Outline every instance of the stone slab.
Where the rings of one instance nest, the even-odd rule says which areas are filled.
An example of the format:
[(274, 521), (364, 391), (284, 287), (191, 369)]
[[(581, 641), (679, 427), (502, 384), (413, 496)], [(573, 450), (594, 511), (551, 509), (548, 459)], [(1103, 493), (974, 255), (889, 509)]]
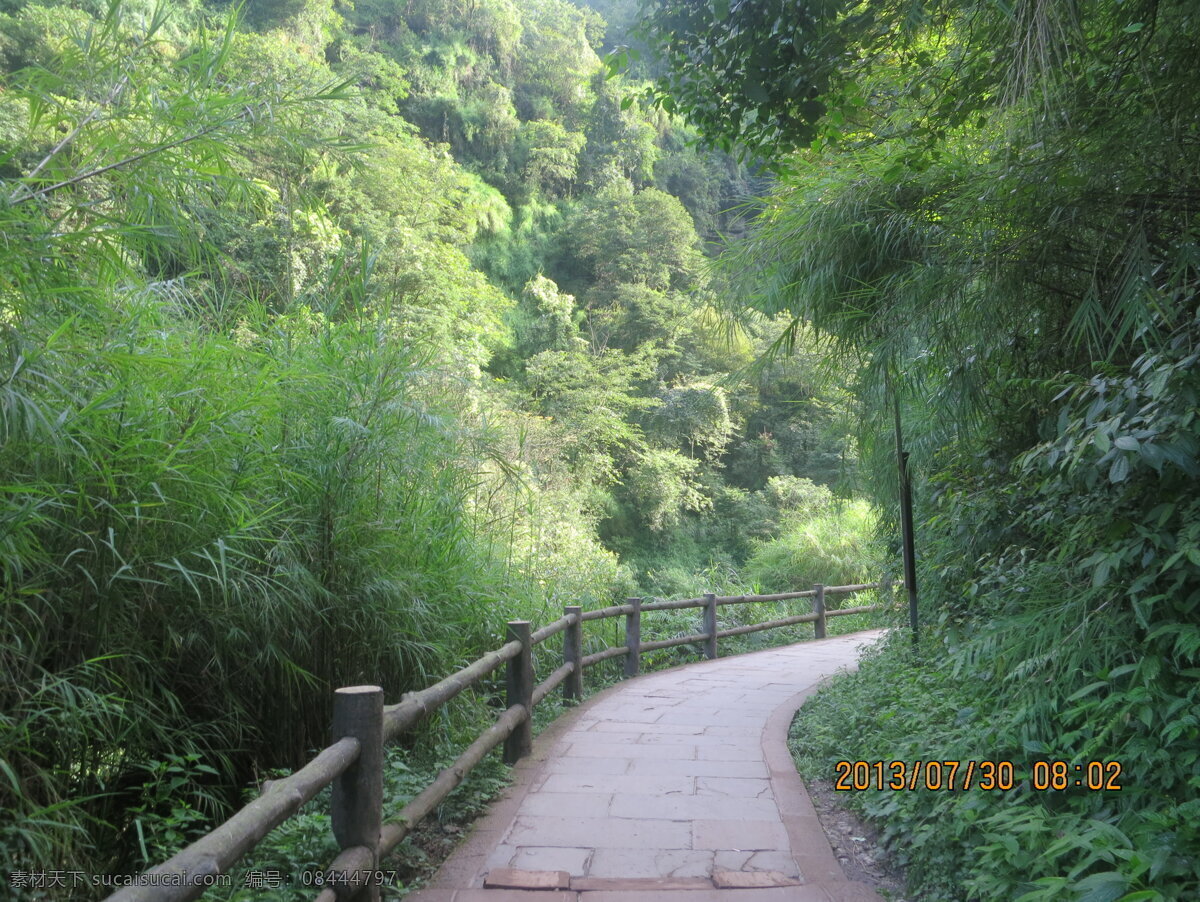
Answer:
[(744, 889), (778, 887), (798, 885), (801, 881), (777, 871), (736, 871), (716, 868), (713, 873), (712, 882), (717, 889)]
[(777, 819), (780, 815), (772, 798), (705, 797), (697, 795), (645, 796), (614, 794), (608, 815), (615, 818), (661, 818), (676, 821), (692, 821), (703, 818), (714, 818), (733, 820)]
[(791, 848), (787, 831), (779, 820), (730, 821), (705, 819), (693, 821), (694, 847), (698, 849), (725, 850), (787, 850)]
[(739, 851), (719, 850), (714, 853), (714, 870), (747, 871), (767, 870), (780, 872), (786, 876), (800, 880), (802, 874), (790, 852), (773, 850), (759, 851), (745, 850)]
[(710, 879), (700, 877), (692, 878), (664, 878), (660, 877), (646, 878), (612, 877), (584, 877), (572, 879), (571, 890), (582, 892), (629, 890), (661, 892), (675, 890), (707, 890), (713, 888)]
[(519, 846), (586, 847), (598, 850), (631, 847), (649, 849), (691, 849), (691, 824), (663, 819), (571, 818), (572, 817), (518, 815), (506, 839), (507, 844)]
[(511, 861), (511, 867), (529, 870), (565, 871), (574, 876), (586, 874), (594, 850), (590, 848), (552, 847), (541, 847), (531, 846), (518, 848)]
[[(838, 897), (832, 896), (824, 887), (817, 885), (803, 885), (799, 886), (756, 889), (725, 890), (719, 889), (671, 891), (650, 890), (601, 891), (579, 894), (580, 902), (844, 902)], [(454, 902), (478, 902), (472, 899), (458, 899)], [(879, 897), (875, 897), (875, 902), (882, 902)]]
[(490, 889), (564, 890), (570, 889), (571, 875), (566, 871), (527, 870), (512, 868), (497, 868), (490, 871), (484, 880), (484, 887)]
[(706, 850), (676, 849), (615, 848), (595, 850), (587, 876), (618, 878), (653, 878), (660, 877), (709, 879), (713, 865), (713, 852)]
[(695, 780), (687, 776), (661, 776), (614, 774), (595, 774), (584, 768), (578, 773), (561, 772), (550, 775), (537, 791), (549, 793), (600, 793), (608, 795), (619, 793), (629, 793), (649, 795), (694, 794)]
[(680, 760), (654, 760), (638, 759), (628, 763), (628, 774), (632, 776), (672, 777), (679, 776), (712, 777), (757, 778), (765, 780), (770, 775), (765, 763), (749, 761)]

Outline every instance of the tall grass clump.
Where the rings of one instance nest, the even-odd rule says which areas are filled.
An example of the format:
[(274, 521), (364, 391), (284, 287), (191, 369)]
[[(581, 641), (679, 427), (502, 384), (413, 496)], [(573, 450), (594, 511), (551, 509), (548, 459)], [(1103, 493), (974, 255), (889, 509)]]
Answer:
[[(78, 828), (106, 824), (97, 835), (136, 829), (124, 810), (152, 762), (191, 752), (242, 780), (252, 767), (292, 763), (325, 737), (329, 687), (378, 680), (394, 695), (448, 666), (459, 650), (483, 645), (490, 633), (481, 614), (503, 585), (473, 537), (465, 506), (473, 481), (449, 419), (408, 391), (417, 366), (409, 351), (392, 339), (386, 318), (366, 317), (338, 324), (281, 317), (249, 346), (203, 332), (144, 294), (126, 298), (120, 308), (75, 299), (65, 317), (55, 310), (31, 313), (9, 327), (2, 415), (5, 537), (0, 554), (5, 589), (3, 657), (5, 665), (3, 755), (12, 820), (0, 830), (16, 861), (25, 854), (14, 840), (32, 829), (41, 839), (24, 851), (45, 862), (86, 841)], [(61, 820), (62, 830), (39, 832), (30, 823)]]
[(830, 500), (789, 513), (781, 525), (779, 537), (757, 544), (744, 568), (745, 578), (769, 592), (803, 591), (818, 583), (833, 586), (872, 581), (878, 575), (880, 557), (875, 540), (875, 514), (869, 502), (861, 500), (835, 502)]

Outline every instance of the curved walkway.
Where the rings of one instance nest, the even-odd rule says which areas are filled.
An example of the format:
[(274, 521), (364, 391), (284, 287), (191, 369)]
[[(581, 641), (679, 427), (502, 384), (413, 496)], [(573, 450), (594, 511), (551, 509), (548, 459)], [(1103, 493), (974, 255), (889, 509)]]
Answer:
[(881, 900), (870, 887), (846, 879), (831, 850), (785, 744), (793, 713), (826, 675), (856, 666), (859, 648), (883, 635), (875, 630), (678, 667), (621, 682), (564, 715), (537, 739), (533, 754), (514, 769), (515, 783), (435, 876), (429, 888), (408, 897), (413, 902), (765, 902), (828, 902)]

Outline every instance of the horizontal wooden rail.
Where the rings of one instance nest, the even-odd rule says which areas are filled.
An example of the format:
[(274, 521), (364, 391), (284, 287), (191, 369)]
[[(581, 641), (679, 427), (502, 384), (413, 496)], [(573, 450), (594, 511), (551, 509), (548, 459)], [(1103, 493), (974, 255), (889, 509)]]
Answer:
[(802, 591), (762, 595), (717, 596), (718, 605), (773, 602), (790, 600), (815, 596), (816, 590), (806, 590)]
[(623, 645), (618, 647), (611, 647), (602, 651), (592, 654), (586, 656), (582, 659), (582, 663), (585, 668), (612, 658), (622, 656), (628, 654), (629, 649)]
[(856, 607), (827, 610), (826, 617), (844, 616), (856, 614), (865, 613), (881, 610), (883, 606), (875, 605), (868, 605)]
[(633, 609), (632, 605), (626, 604), (607, 607), (602, 609), (598, 609), (583, 612), (580, 619), (585, 622), (619, 616), (631, 613)]
[(521, 654), (521, 644), (511, 640), (503, 646), (426, 689), (415, 693), (405, 693), (398, 704), (384, 707), (384, 743), (389, 743), (418, 722), (422, 717), (480, 681), (502, 664)]
[[(343, 885), (326, 884), (316, 902), (378, 902), (379, 888), (369, 877), (414, 828), (450, 794), (490, 751), (503, 743), (507, 762), (529, 753), (533, 709), (561, 685), (565, 699), (581, 698), (583, 670), (603, 661), (624, 656), (626, 676), (637, 674), (642, 653), (691, 644), (702, 644), (705, 657), (716, 658), (718, 639), (813, 621), (816, 637), (824, 637), (826, 618), (881, 610), (881, 604), (826, 610), (826, 597), (882, 587), (889, 596), (892, 586), (870, 583), (766, 595), (715, 596), (674, 600), (629, 599), (627, 603), (589, 611), (570, 605), (560, 618), (532, 632), (526, 620), (508, 623), (508, 642), (426, 689), (404, 694), (396, 705), (384, 706), (380, 687), (366, 686), (338, 689), (334, 697), (334, 742), (288, 778), (266, 782), (260, 795), (213, 831), (109, 897), (108, 902), (189, 902), (199, 896), (265, 836), (328, 786), (333, 785), (332, 825), (340, 850), (328, 873), (358, 875)], [(420, 719), (486, 678), (501, 665), (506, 665), (507, 702), (503, 714), (394, 817), (381, 824), (383, 748), (418, 723)], [(724, 605), (780, 601), (813, 597), (813, 612), (718, 630), (717, 609)], [(641, 613), (702, 608), (704, 632), (660, 640), (641, 642)], [(582, 656), (583, 623), (625, 616), (626, 644)], [(564, 662), (535, 686), (531, 648), (562, 632)]]
[(575, 666), (572, 662), (566, 662), (550, 674), (551, 675), (533, 690), (533, 703), (535, 707), (543, 701), (546, 696), (566, 680), (574, 672)]
[(705, 606), (706, 600), (702, 598), (695, 598), (693, 599), (669, 600), (662, 600), (643, 603), (641, 607), (641, 611), (652, 611), (673, 610), (691, 608), (699, 608)]
[(372, 849), (362, 846), (355, 846), (344, 850), (333, 860), (325, 873), (331, 880), (318, 895), (315, 902), (336, 902), (340, 894), (344, 897), (367, 885), (374, 874), (378, 872), (375, 853)]
[(576, 622), (575, 615), (566, 615), (553, 622), (542, 627), (531, 634), (531, 644), (536, 645), (557, 634), (566, 630)]
[[(718, 606), (733, 604), (760, 603), (783, 601), (816, 596), (816, 589), (793, 592), (759, 595), (715, 596)], [(647, 602), (642, 605), (642, 611), (659, 610), (670, 610), (702, 607), (706, 604), (704, 597), (675, 600)], [(880, 588), (880, 583), (870, 583), (835, 587), (825, 587), (826, 594), (844, 594), (871, 589)], [(615, 613), (606, 616), (616, 616)]]
[(441, 771), (433, 783), (410, 801), (395, 818), (390, 818), (382, 827), (380, 839), (380, 855), (381, 859), (391, 852), (411, 831), (416, 825), (445, 799), (462, 781), (468, 772), (476, 766), (487, 753), (505, 741), (531, 715), (523, 706), (516, 706), (505, 711), (492, 726), (487, 729), (448, 767)]
[(882, 583), (868, 583), (866, 584), (856, 584), (844, 586), (826, 587), (824, 589), (826, 595), (835, 594), (848, 594), (866, 590), (882, 588)]
[(658, 640), (640, 643), (640, 651), (644, 653), (650, 651), (690, 644), (695, 644), (704, 642), (709, 639), (709, 634), (705, 633), (701, 633), (663, 640)]
[(802, 615), (798, 615), (755, 624), (744, 625), (717, 631), (718, 638), (724, 638), (748, 634), (765, 630), (784, 627), (797, 624), (818, 621), (818, 616), (815, 612)]

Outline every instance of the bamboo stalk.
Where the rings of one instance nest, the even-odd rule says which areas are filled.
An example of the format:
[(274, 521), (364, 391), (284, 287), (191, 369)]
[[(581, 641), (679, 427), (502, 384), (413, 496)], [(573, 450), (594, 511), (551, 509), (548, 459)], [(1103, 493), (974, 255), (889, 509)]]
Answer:
[(406, 693), (398, 704), (384, 707), (384, 744), (390, 743), (424, 716), (482, 679), (502, 664), (521, 653), (520, 642), (510, 641), (503, 646), (428, 688), (414, 693)]

